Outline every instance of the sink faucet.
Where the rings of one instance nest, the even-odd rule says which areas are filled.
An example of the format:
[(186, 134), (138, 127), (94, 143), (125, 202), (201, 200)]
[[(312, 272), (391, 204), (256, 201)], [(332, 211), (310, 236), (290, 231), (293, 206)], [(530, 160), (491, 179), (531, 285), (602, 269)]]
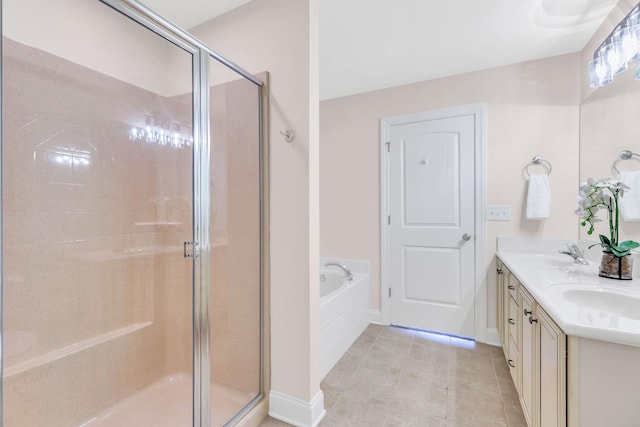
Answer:
[(584, 256), (583, 252), (579, 249), (577, 245), (572, 243), (567, 243), (567, 249), (563, 250), (559, 250), (559, 253), (564, 254), (571, 256), (576, 264), (589, 265)]
[(345, 278), (348, 282), (353, 280), (353, 275), (349, 268), (346, 265), (335, 262), (326, 262), (325, 267), (331, 266), (335, 266), (340, 268), (344, 273)]

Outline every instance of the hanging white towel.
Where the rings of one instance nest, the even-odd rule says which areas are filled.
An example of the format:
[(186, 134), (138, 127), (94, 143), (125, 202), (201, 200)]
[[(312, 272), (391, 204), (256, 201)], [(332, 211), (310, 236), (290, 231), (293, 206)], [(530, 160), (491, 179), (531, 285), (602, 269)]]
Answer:
[(526, 209), (526, 219), (542, 219), (549, 218), (551, 198), (549, 179), (548, 175), (531, 175), (529, 178)]
[(627, 221), (640, 221), (640, 171), (623, 171), (618, 174), (618, 179), (629, 187), (630, 189), (624, 191), (624, 195), (619, 201), (619, 209), (622, 215), (622, 218)]

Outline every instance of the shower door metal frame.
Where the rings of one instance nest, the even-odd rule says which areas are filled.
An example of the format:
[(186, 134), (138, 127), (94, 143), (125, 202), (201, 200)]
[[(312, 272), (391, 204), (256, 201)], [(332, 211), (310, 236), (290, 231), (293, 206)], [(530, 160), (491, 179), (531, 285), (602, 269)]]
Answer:
[[(4, 274), (4, 262), (3, 258), (4, 248), (3, 241), (4, 243), (3, 230), (4, 225), (3, 208), (3, 183), (2, 179), (3, 173), (3, 147), (2, 140), (3, 118), (3, 81), (2, 77), (3, 73), (3, 43), (0, 41), (0, 426), (4, 425), (4, 383), (3, 379), (4, 367), (4, 345), (3, 304), (4, 286), (3, 282)], [(2, 0), (0, 0), (0, 35), (4, 35), (3, 20), (3, 5)]]
[[(134, 0), (98, 0), (179, 47), (192, 54), (193, 154), (192, 163), (193, 231), (194, 246), (193, 267), (193, 403), (193, 427), (211, 427), (211, 371), (210, 336), (211, 332), (210, 315), (211, 284), (210, 265), (211, 248), (210, 239), (211, 222), (210, 207), (210, 157), (211, 153), (210, 126), (210, 100), (209, 59), (213, 58), (255, 84), (258, 88), (259, 153), (260, 257), (260, 287), (259, 291), (260, 305), (260, 330), (259, 393), (238, 413), (227, 424), (232, 424), (256, 406), (264, 396), (264, 271), (265, 230), (263, 174), (264, 144), (264, 83), (257, 78), (182, 29), (176, 26)], [(4, 419), (3, 396), (4, 388), (3, 375), (3, 343), (2, 313), (3, 267), (2, 224), (3, 218), (2, 201), (0, 197), (0, 426)], [(2, 84), (0, 84), (0, 196), (2, 192)], [(2, 74), (2, 47), (0, 43), (0, 77)], [(2, 28), (2, 0), (0, 0), (0, 32)]]

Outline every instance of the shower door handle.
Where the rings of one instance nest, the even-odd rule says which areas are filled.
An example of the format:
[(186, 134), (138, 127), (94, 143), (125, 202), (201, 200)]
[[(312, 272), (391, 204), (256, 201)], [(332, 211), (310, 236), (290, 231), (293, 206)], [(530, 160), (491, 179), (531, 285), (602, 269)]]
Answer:
[(198, 243), (199, 242), (192, 242), (186, 241), (184, 242), (183, 243), (183, 252), (184, 258), (196, 258), (199, 256)]

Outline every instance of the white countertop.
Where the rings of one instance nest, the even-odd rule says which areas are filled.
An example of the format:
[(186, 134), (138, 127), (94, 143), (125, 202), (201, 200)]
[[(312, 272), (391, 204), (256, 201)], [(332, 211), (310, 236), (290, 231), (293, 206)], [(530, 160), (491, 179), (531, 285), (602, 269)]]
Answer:
[[(524, 286), (567, 335), (593, 339), (640, 347), (640, 280), (618, 280), (599, 277), (598, 272), (600, 248), (595, 248), (587, 252), (588, 265), (584, 266), (574, 263), (571, 257), (557, 252), (567, 240), (540, 239), (499, 238), (497, 255), (511, 272)], [(634, 273), (640, 268), (640, 264), (636, 256)], [(588, 244), (580, 242), (580, 246), (585, 249)]]

